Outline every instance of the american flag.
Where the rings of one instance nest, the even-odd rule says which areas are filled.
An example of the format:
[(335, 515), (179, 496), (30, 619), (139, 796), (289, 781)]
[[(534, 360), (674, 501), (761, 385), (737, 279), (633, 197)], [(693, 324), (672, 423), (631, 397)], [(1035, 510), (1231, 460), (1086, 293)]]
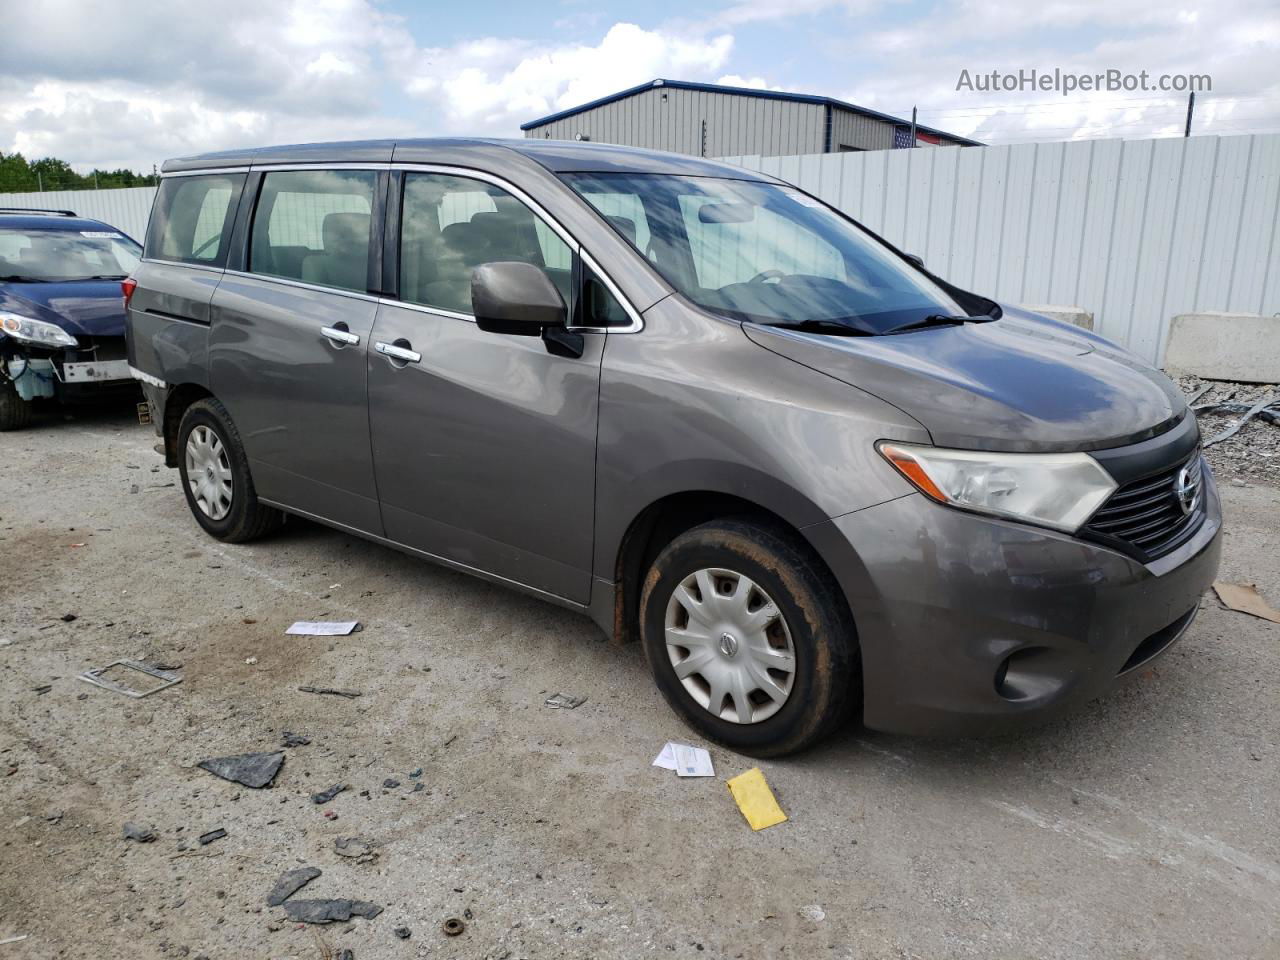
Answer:
[[(905, 125), (895, 126), (893, 148), (911, 148), (913, 145), (911, 137), (911, 128)], [(923, 143), (934, 145), (941, 145), (941, 141), (938, 136), (925, 133), (917, 128), (916, 135), (916, 145)]]

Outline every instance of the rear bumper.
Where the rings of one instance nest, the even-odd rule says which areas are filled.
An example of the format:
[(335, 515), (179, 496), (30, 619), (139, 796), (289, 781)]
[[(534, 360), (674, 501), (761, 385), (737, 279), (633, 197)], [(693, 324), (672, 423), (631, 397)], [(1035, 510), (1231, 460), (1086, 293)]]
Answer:
[(1192, 539), (1149, 566), (1106, 547), (1050, 531), (960, 512), (913, 494), (805, 529), (836, 574), (851, 606), (863, 651), (864, 720), (869, 727), (898, 733), (975, 735), (997, 733), (1051, 718), (1101, 694), (1162, 653), (1187, 629), (1219, 566), (1222, 512), (1212, 477), (1207, 475), (1205, 520)]

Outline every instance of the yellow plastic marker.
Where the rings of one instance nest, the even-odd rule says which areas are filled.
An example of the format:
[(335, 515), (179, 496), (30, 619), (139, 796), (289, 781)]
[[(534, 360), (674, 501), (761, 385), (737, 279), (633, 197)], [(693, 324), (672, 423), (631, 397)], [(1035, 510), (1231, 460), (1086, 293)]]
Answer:
[(784, 822), (788, 819), (778, 804), (760, 769), (754, 768), (727, 781), (727, 785), (741, 811), (753, 830), (757, 831)]

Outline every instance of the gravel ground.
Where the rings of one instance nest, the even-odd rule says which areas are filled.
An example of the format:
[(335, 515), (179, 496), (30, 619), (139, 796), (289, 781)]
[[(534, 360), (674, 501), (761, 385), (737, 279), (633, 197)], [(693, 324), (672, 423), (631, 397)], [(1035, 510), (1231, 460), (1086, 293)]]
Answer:
[[(66, 421), (43, 415), (29, 432), (0, 436), (5, 494), (0, 503), (0, 919), (1, 958), (323, 958), (349, 947), (356, 958), (736, 957), (877, 958), (1275, 958), (1280, 929), (1280, 626), (1228, 611), (1209, 598), (1189, 635), (1143, 676), (1066, 721), (1009, 740), (944, 742), (888, 737), (855, 726), (802, 757), (760, 764), (791, 820), (753, 835), (722, 782), (756, 764), (714, 747), (715, 779), (682, 780), (649, 764), (667, 739), (694, 740), (653, 690), (638, 649), (613, 647), (584, 618), (311, 524), (294, 523), (272, 541), (230, 548), (203, 536), (152, 450), (153, 436), (122, 413)], [(1223, 486), (1228, 522), (1223, 579), (1253, 583), (1280, 606), (1280, 489)], [(264, 900), (279, 874), (307, 863), (324, 872), (295, 898), (354, 897), (383, 907), (377, 918), (302, 928)], [(181, 664), (181, 685), (134, 701), (76, 681), (76, 674), (122, 656)], [(278, 748), (284, 730), (303, 734), (270, 789), (253, 790), (220, 780), (194, 766), (205, 757)], [(285, 637), (294, 619), (360, 619), (364, 631), (345, 638)], [(337, 855), (334, 840), (355, 835), (378, 843), (372, 862)], [(121, 837), (125, 821), (153, 824), (158, 839), (144, 844)], [(542, 700), (557, 691), (589, 698), (575, 710), (547, 710)], [(305, 684), (360, 689), (354, 700), (298, 692)], [(350, 787), (327, 804), (313, 805), (309, 795), (338, 782)], [(439, 929), (452, 916), (467, 926), (455, 939)], [(228, 835), (202, 847), (194, 838), (220, 827)]]
[[(1268, 423), (1256, 415), (1233, 436), (1206, 449), (1207, 459), (1221, 482), (1225, 484), (1263, 483), (1280, 487), (1280, 424)], [(1201, 380), (1194, 377), (1183, 377), (1176, 380), (1185, 395), (1192, 396), (1208, 385), (1209, 389), (1193, 404), (1241, 403), (1249, 406), (1266, 397), (1277, 397), (1275, 407), (1280, 408), (1280, 385), (1265, 385)], [(1229, 428), (1242, 417), (1244, 413), (1198, 413), (1202, 437), (1208, 439)]]

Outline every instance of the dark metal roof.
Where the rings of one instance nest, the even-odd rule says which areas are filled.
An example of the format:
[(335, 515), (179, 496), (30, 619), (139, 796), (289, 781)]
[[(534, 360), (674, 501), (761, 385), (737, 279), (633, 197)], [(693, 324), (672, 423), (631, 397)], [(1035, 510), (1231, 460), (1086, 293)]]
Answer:
[(0, 227), (14, 229), (64, 232), (93, 231), (110, 231), (128, 237), (123, 231), (102, 221), (77, 216), (55, 215), (34, 209), (28, 214), (15, 209), (6, 209), (0, 213)]
[[(910, 126), (910, 121), (829, 97), (713, 84), (671, 80), (659, 78), (565, 110), (522, 124), (520, 130), (529, 130), (656, 88), (666, 88), (745, 96), (827, 106), (842, 109), (900, 126)], [(917, 130), (931, 135), (943, 137), (964, 145), (980, 146), (980, 142), (917, 123)]]
[(772, 177), (732, 165), (674, 153), (607, 144), (529, 139), (430, 138), (424, 139), (357, 141), (264, 147), (220, 152), (165, 161), (162, 170), (167, 172), (286, 163), (430, 162), (465, 166), (483, 160), (488, 166), (524, 162), (536, 164), (554, 173), (583, 172), (654, 173), (770, 181)]

